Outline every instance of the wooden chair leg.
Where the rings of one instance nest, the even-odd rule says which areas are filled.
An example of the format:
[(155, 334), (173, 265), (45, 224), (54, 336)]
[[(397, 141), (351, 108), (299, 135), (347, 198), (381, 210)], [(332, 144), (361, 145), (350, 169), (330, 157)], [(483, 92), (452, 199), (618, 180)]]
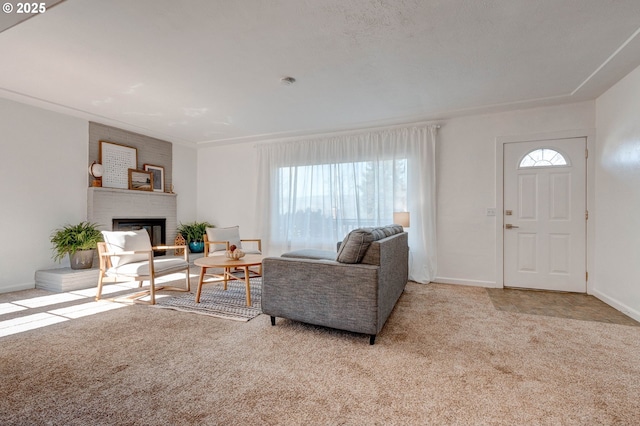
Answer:
[(230, 273), (231, 275), (230, 269), (229, 267), (225, 267), (224, 270), (224, 283), (223, 288), (226, 292), (229, 278)]
[(246, 300), (247, 306), (251, 306), (252, 302), (251, 302), (250, 281), (250, 275), (249, 268), (245, 266), (244, 268), (245, 280), (246, 296)]
[(155, 281), (153, 276), (151, 276), (150, 279), (150, 304), (153, 305), (155, 304)]
[(201, 271), (200, 272), (195, 301), (197, 303), (201, 302), (200, 301), (201, 291), (203, 286), (204, 276), (206, 272), (207, 267), (201, 267)]
[(185, 272), (186, 290), (188, 293), (190, 290), (190, 271), (188, 267), (187, 268)]
[(97, 293), (95, 299), (96, 301), (100, 300), (102, 291), (104, 274), (103, 274), (101, 270), (99, 277), (98, 285), (97, 289)]

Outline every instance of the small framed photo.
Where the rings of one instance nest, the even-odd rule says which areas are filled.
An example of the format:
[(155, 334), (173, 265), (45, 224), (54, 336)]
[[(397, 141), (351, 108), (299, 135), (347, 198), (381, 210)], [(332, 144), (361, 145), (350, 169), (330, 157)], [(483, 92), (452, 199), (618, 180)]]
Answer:
[(152, 185), (152, 190), (158, 192), (165, 192), (165, 178), (164, 167), (147, 164), (145, 163), (143, 167), (145, 171), (149, 171), (153, 174)]
[(140, 170), (129, 168), (128, 171), (128, 185), (130, 190), (153, 191), (152, 185), (153, 179), (153, 175), (151, 171)]

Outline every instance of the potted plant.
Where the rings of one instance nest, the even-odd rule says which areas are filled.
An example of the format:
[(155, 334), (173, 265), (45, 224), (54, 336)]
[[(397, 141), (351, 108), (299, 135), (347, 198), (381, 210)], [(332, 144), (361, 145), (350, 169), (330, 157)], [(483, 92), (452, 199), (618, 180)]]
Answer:
[(103, 241), (102, 235), (96, 224), (84, 221), (76, 225), (67, 225), (62, 228), (57, 229), (52, 233), (50, 241), (53, 245), (55, 254), (53, 259), (59, 261), (67, 254), (69, 254), (71, 269), (88, 269), (92, 267), (95, 250), (98, 242)]
[(190, 251), (193, 253), (200, 253), (204, 251), (204, 237), (207, 227), (212, 227), (214, 226), (207, 222), (191, 222), (193, 223), (181, 224), (177, 227), (177, 232), (181, 234), (189, 246)]

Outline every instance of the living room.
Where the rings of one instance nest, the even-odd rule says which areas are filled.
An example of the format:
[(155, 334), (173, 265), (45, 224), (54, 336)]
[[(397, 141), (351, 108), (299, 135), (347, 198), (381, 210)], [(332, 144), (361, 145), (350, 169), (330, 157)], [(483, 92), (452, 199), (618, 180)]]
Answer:
[[(0, 249), (0, 293), (33, 289), (35, 271), (67, 265), (53, 262), (49, 237), (52, 231), (64, 224), (82, 221), (87, 218), (88, 159), (88, 137), (90, 121), (172, 142), (172, 185), (177, 197), (177, 214), (179, 222), (209, 221), (217, 226), (239, 225), (244, 236), (259, 236), (263, 225), (258, 204), (258, 153), (255, 145), (284, 140), (317, 138), (324, 135), (363, 132), (428, 123), (439, 125), (436, 144), (437, 204), (437, 272), (432, 282), (481, 288), (502, 288), (503, 235), (501, 153), (504, 141), (586, 136), (589, 150), (587, 165), (587, 201), (589, 216), (587, 227), (587, 292), (640, 322), (639, 262), (640, 220), (634, 212), (640, 208), (640, 127), (636, 116), (640, 106), (640, 63), (638, 29), (629, 27), (640, 12), (632, 1), (609, 7), (632, 17), (617, 26), (625, 36), (608, 46), (599, 46), (601, 55), (588, 69), (579, 69), (570, 84), (540, 94), (531, 89), (529, 96), (506, 96), (508, 101), (479, 105), (458, 102), (445, 109), (417, 115), (412, 113), (392, 120), (359, 118), (355, 122), (318, 128), (308, 127), (305, 133), (265, 131), (232, 140), (173, 138), (166, 130), (100, 115), (99, 110), (60, 104), (44, 90), (39, 90), (41, 80), (47, 79), (38, 69), (21, 69), (23, 82), (30, 79), (34, 89), (22, 92), (14, 74), (22, 59), (0, 71), (0, 80), (17, 83), (0, 85), (0, 127), (1, 131), (0, 182), (3, 198), (1, 229), (5, 242)], [(0, 49), (7, 58), (28, 47), (14, 45), (23, 33), (13, 34), (48, 17), (38, 15), (0, 34)], [(39, 56), (82, 80), (91, 76), (84, 63), (68, 63), (64, 57), (58, 62), (51, 51), (35, 50), (24, 55)], [(276, 90), (287, 91), (284, 98), (304, 84), (305, 74), (293, 74), (299, 81), (285, 88), (275, 79)], [(77, 7), (69, 0), (46, 12), (63, 14), (66, 7)], [(612, 12), (613, 21), (592, 30), (604, 32), (615, 26), (618, 14)], [(502, 85), (495, 84), (487, 92), (508, 90)], [(107, 99), (94, 92), (84, 100)], [(106, 78), (107, 70), (94, 70), (100, 78)], [(114, 72), (126, 72), (127, 66), (120, 64)], [(497, 216), (487, 216), (487, 209), (497, 209)], [(458, 97), (474, 90), (465, 86)], [(500, 83), (502, 74), (490, 77)], [(546, 4), (550, 14), (556, 5)], [(594, 23), (604, 18), (595, 13)], [(583, 90), (596, 95), (583, 97)]]
[[(526, 136), (559, 133), (578, 129), (580, 133), (597, 132), (598, 140), (589, 140), (593, 147), (589, 205), (593, 235), (589, 235), (588, 291), (635, 318), (639, 319), (640, 293), (626, 277), (635, 276), (638, 271), (632, 256), (622, 256), (617, 253), (634, 253), (634, 225), (617, 230), (611, 224), (635, 220), (621, 212), (632, 211), (638, 198), (632, 189), (634, 173), (624, 176), (624, 184), (619, 184), (603, 154), (632, 149), (633, 119), (610, 111), (614, 104), (619, 109), (626, 103), (608, 100), (624, 91), (632, 98), (633, 90), (619, 89), (626, 85), (635, 86), (633, 73), (597, 98), (576, 102), (577, 96), (566, 96), (562, 104), (527, 109), (525, 103), (505, 107), (505, 111), (463, 115), (431, 120), (441, 125), (437, 142), (437, 278), (433, 281), (500, 288), (497, 220), (486, 215), (486, 208), (495, 208), (499, 198), (496, 181), (496, 138), (512, 135)], [(3, 193), (10, 202), (4, 207), (3, 234), (13, 244), (2, 249), (3, 274), (0, 278), (0, 290), (11, 291), (32, 287), (35, 270), (61, 266), (53, 261), (47, 239), (53, 230), (65, 223), (73, 223), (86, 219), (87, 175), (87, 138), (89, 121), (101, 122), (97, 116), (78, 117), (73, 111), (33, 97), (26, 97), (5, 88), (2, 117), (5, 140), (2, 157)], [(173, 140), (173, 188), (177, 192), (178, 221), (207, 220), (218, 226), (239, 225), (246, 235), (258, 235), (261, 223), (257, 214), (257, 154), (255, 137), (247, 142), (214, 142), (194, 144)], [(212, 179), (210, 168), (214, 163), (217, 176), (233, 176), (234, 186), (220, 185), (220, 179)], [(220, 200), (235, 200), (242, 193), (243, 208), (228, 208)], [(636, 39), (631, 37), (621, 52), (634, 49)], [(126, 129), (152, 136), (158, 135), (122, 125)], [(105, 124), (117, 127), (116, 123), (102, 120)], [(623, 171), (633, 166), (625, 162)], [(24, 173), (27, 167), (38, 171)], [(9, 30), (2, 35), (6, 38), (12, 34)], [(278, 89), (296, 89), (295, 85)], [(616, 205), (616, 212), (606, 207)], [(21, 261), (28, 254), (29, 262)], [(359, 128), (364, 131), (378, 127)], [(45, 205), (47, 214), (40, 213)], [(33, 242), (40, 235), (39, 244)]]

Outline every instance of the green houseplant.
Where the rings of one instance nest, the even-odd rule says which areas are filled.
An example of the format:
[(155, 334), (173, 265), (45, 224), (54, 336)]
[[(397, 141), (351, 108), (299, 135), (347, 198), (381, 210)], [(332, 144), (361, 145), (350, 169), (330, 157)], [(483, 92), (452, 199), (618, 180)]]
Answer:
[(52, 232), (50, 240), (53, 245), (54, 253), (54, 260), (61, 261), (67, 253), (70, 259), (70, 265), (72, 269), (87, 269), (92, 267), (95, 250), (98, 242), (103, 241), (102, 235), (96, 224), (84, 221), (76, 225), (67, 225)]
[(199, 253), (204, 251), (204, 244), (203, 240), (206, 233), (206, 228), (214, 226), (207, 222), (191, 222), (193, 223), (180, 224), (177, 229), (177, 232), (181, 234), (189, 246), (190, 251), (193, 253)]

